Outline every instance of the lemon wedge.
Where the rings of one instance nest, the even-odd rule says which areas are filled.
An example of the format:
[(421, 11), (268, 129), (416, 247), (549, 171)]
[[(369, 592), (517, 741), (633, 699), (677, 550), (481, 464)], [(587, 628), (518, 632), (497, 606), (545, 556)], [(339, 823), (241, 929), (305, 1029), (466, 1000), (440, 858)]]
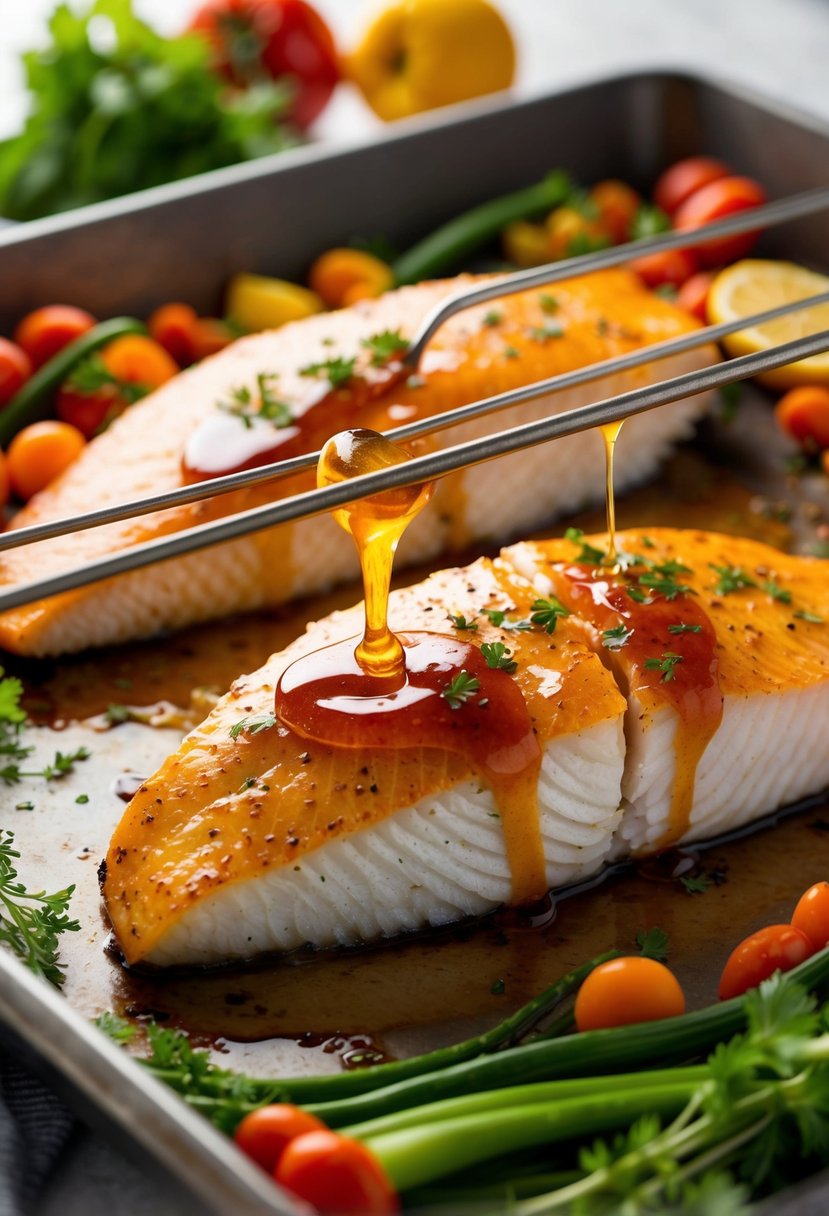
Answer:
[[(829, 291), (829, 278), (789, 262), (754, 259), (745, 259), (721, 271), (713, 282), (708, 298), (707, 309), (709, 321), (715, 324), (730, 321), (792, 301)], [(729, 354), (735, 356), (753, 353), (829, 328), (829, 303), (792, 313), (775, 321), (740, 331), (722, 340)], [(783, 389), (805, 384), (829, 385), (829, 351), (764, 374), (756, 378), (772, 388)]]

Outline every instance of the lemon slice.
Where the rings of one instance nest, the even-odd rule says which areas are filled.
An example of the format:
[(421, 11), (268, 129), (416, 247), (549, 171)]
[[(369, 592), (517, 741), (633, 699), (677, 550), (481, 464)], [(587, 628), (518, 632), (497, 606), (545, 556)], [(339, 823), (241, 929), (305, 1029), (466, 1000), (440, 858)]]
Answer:
[[(789, 262), (747, 259), (738, 262), (722, 271), (715, 279), (710, 290), (707, 306), (709, 320), (713, 323), (727, 322), (792, 301), (829, 291), (829, 278)], [(792, 313), (775, 321), (740, 331), (724, 339), (723, 344), (729, 354), (735, 356), (758, 352), (773, 346), (829, 328), (829, 303)], [(758, 377), (763, 383), (775, 388), (784, 389), (803, 384), (829, 385), (829, 351), (786, 366)]]

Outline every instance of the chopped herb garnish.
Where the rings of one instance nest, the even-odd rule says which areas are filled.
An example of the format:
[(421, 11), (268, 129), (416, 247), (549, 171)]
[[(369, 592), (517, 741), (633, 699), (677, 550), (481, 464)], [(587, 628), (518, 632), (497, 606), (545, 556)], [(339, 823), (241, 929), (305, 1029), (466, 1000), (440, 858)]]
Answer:
[(410, 345), (409, 340), (398, 330), (386, 330), (361, 341), (361, 346), (371, 351), (370, 364), (375, 367), (383, 367), (406, 352)]
[(637, 603), (645, 605), (653, 603), (653, 597), (649, 596), (639, 588), (634, 586), (628, 586), (627, 591), (628, 596)]
[[(658, 567), (654, 568), (640, 575), (638, 579), (640, 586), (656, 592), (663, 596), (666, 600), (671, 601), (681, 594), (691, 593), (692, 589), (689, 585), (678, 581), (669, 573)], [(688, 569), (682, 566), (681, 569)]]
[(610, 328), (610, 324), (607, 318), (601, 317), (596, 321), (596, 332), (599, 337), (606, 337)]
[(621, 650), (627, 643), (633, 634), (635, 630), (627, 628), (623, 623), (617, 626), (606, 630), (602, 633), (602, 646), (607, 649), (613, 652)]
[(486, 312), (482, 322), (484, 326), (490, 328), (496, 327), (503, 321), (503, 315), (500, 311), (492, 309)]
[(244, 717), (233, 725), (230, 730), (230, 736), (234, 741), (243, 733), (254, 736), (273, 727), (276, 723), (276, 716), (272, 713)]
[(107, 708), (104, 714), (105, 719), (109, 725), (115, 725), (127, 722), (131, 716), (130, 708), (122, 704), (111, 703)]
[(464, 615), (460, 614), (455, 615), (450, 613), (447, 617), (455, 629), (463, 631), (478, 631), (477, 618), (467, 619)]
[(743, 384), (739, 382), (734, 382), (720, 387), (719, 391), (720, 413), (721, 420), (728, 424), (732, 423), (736, 417), (743, 391)]
[(672, 681), (675, 677), (675, 669), (678, 663), (683, 662), (683, 656), (669, 651), (665, 651), (660, 658), (649, 658), (645, 660), (644, 667), (649, 670), (656, 670), (662, 672), (662, 677), (661, 682), (666, 683)]
[(508, 346), (504, 348), (504, 357), (510, 359), (516, 359), (520, 357), (520, 352), (516, 348), (512, 346)]
[(543, 343), (551, 339), (563, 337), (564, 331), (561, 326), (554, 324), (532, 327), (527, 331), (530, 338), (535, 341)]
[(646, 203), (642, 203), (635, 214), (630, 230), (629, 239), (633, 241), (647, 238), (669, 230), (671, 226), (671, 221), (665, 212), (656, 206)]
[(606, 560), (606, 553), (585, 541), (583, 530), (571, 527), (566, 530), (565, 539), (579, 546), (580, 550), (576, 561), (600, 565)]
[(440, 695), (446, 700), (452, 710), (457, 709), (464, 705), (480, 688), (480, 682), (476, 677), (472, 676), (465, 670), (461, 670), (442, 691)]
[(505, 981), (502, 978), (497, 979), (491, 984), (490, 991), (493, 995), (500, 995), (504, 994), (506, 987)]
[(290, 426), (294, 419), (293, 410), (289, 405), (276, 397), (273, 385), (278, 378), (278, 373), (258, 373), (256, 378), (258, 393), (258, 403), (248, 386), (240, 386), (230, 389), (229, 401), (218, 402), (218, 408), (237, 417), (249, 430), (257, 419), (270, 422), (279, 429)]
[(14, 805), (16, 811), (33, 811), (35, 808), (33, 801), (22, 801)]
[(356, 356), (348, 359), (337, 357), (322, 361), (311, 363), (300, 369), (300, 375), (308, 377), (318, 377), (324, 374), (332, 388), (341, 387), (354, 377), (356, 362)]
[(647, 931), (639, 931), (636, 935), (636, 943), (642, 955), (660, 961), (665, 961), (668, 956), (669, 939), (667, 933), (659, 927), (655, 927)]
[(543, 598), (538, 598), (533, 602), (531, 619), (532, 623), (543, 627), (548, 634), (552, 634), (555, 630), (559, 619), (568, 617), (572, 614), (554, 595)]
[(560, 307), (558, 299), (554, 296), (548, 293), (541, 293), (539, 296), (539, 303), (542, 311), (550, 315), (557, 313)]
[(639, 537), (641, 546), (648, 549), (653, 549), (656, 547), (653, 539), (645, 535)]
[(811, 623), (818, 624), (824, 624), (824, 618), (818, 615), (805, 610), (798, 610), (793, 614), (795, 618)]
[(520, 631), (524, 632), (532, 630), (533, 626), (531, 621), (526, 619), (517, 619), (509, 618), (504, 610), (483, 608), (481, 611), (488, 619), (493, 626), (500, 628), (506, 631)]
[(491, 643), (482, 643), (481, 652), (489, 668), (504, 670), (507, 674), (511, 674), (517, 669), (518, 665), (514, 659), (510, 658), (512, 652), (503, 642), (495, 642)]
[(726, 595), (742, 589), (758, 587), (756, 581), (745, 571), (737, 567), (717, 565), (709, 562), (709, 566), (719, 577), (714, 589), (716, 595)]
[(79, 922), (68, 917), (68, 908), (74, 889), (74, 885), (50, 895), (43, 892), (29, 892), (17, 878), (15, 863), (21, 854), (13, 848), (14, 836), (11, 831), (0, 829), (0, 941), (11, 948), (33, 972), (60, 987), (65, 977), (58, 961), (58, 938), (63, 932), (80, 930)]
[(675, 623), (668, 626), (668, 632), (672, 634), (677, 635), (688, 633), (700, 633), (702, 630), (702, 626), (698, 624)]
[(773, 580), (769, 580), (762, 584), (762, 588), (774, 601), (789, 605), (792, 601), (792, 596), (791, 591), (782, 587)]
[(680, 877), (680, 882), (687, 893), (692, 894), (703, 893), (709, 889), (713, 884), (713, 879), (706, 874), (688, 875)]
[(89, 795), (84, 793), (78, 795), (75, 799), (75, 803), (78, 805), (85, 805), (89, 803)]

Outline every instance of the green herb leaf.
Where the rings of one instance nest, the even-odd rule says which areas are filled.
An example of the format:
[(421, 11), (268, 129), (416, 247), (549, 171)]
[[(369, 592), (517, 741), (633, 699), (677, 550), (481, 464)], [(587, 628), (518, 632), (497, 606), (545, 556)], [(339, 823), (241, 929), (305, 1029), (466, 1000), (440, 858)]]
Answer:
[(597, 565), (601, 565), (605, 561), (607, 556), (605, 552), (592, 545), (584, 540), (585, 533), (581, 529), (570, 527), (565, 531), (565, 539), (578, 546), (580, 551), (577, 556), (576, 561)]
[(572, 613), (554, 596), (550, 596), (536, 599), (532, 605), (531, 622), (544, 628), (549, 635), (555, 631), (559, 619), (569, 617)]
[(666, 563), (665, 567), (655, 567), (638, 576), (639, 586), (658, 593), (663, 596), (666, 600), (671, 601), (680, 595), (692, 593), (690, 585), (677, 581), (674, 577), (670, 568), (678, 566), (680, 571), (685, 571), (688, 567), (683, 567), (676, 563)]
[(702, 630), (702, 626), (698, 624), (693, 625), (684, 623), (668, 624), (668, 632), (675, 635), (679, 635), (687, 633), (700, 633)]
[(520, 352), (514, 346), (506, 346), (504, 349), (504, 357), (508, 359), (516, 359), (520, 357)]
[(669, 937), (665, 931), (658, 927), (654, 927), (646, 932), (641, 930), (636, 936), (636, 943), (642, 955), (660, 961), (665, 961), (668, 956)]
[(642, 203), (635, 214), (630, 231), (630, 240), (634, 241), (651, 237), (670, 230), (671, 222), (666, 213), (656, 206), (646, 203)]
[(468, 619), (463, 615), (460, 614), (456, 615), (451, 613), (446, 616), (455, 629), (462, 631), (478, 631), (477, 618)]
[(230, 736), (234, 741), (243, 733), (254, 736), (275, 726), (277, 720), (275, 714), (271, 713), (247, 716), (236, 722), (230, 729)]
[(247, 386), (238, 386), (230, 390), (229, 399), (217, 403), (219, 409), (237, 417), (246, 428), (251, 428), (256, 420), (269, 421), (278, 429), (290, 426), (294, 420), (293, 408), (276, 396), (274, 386), (279, 377), (279, 373), (258, 373), (256, 379), (258, 391), (258, 401), (254, 400), (254, 396)]
[(483, 325), (488, 328), (494, 328), (501, 324), (503, 317), (502, 312), (493, 309), (486, 312), (482, 320)]
[(14, 848), (14, 833), (0, 828), (0, 941), (12, 949), (15, 953), (34, 973), (42, 976), (58, 987), (63, 983), (65, 976), (58, 962), (59, 936), (65, 932), (74, 932), (80, 929), (79, 923), (68, 916), (68, 908), (74, 889), (74, 885), (50, 895), (43, 892), (29, 892), (19, 880), (15, 863), (21, 856)]
[(129, 707), (122, 704), (112, 703), (106, 709), (104, 716), (109, 725), (116, 725), (124, 723), (130, 720), (131, 714)]
[(661, 682), (666, 683), (672, 681), (675, 677), (675, 669), (677, 665), (683, 661), (683, 656), (669, 651), (665, 651), (660, 658), (647, 658), (644, 663), (644, 668), (650, 670), (654, 670), (662, 672), (662, 677)]
[(782, 587), (773, 580), (769, 580), (762, 584), (763, 589), (774, 601), (789, 605), (792, 601), (792, 594), (790, 590)]
[(806, 610), (798, 610), (793, 614), (795, 618), (811, 623), (818, 624), (824, 624), (824, 618)]
[(560, 305), (558, 299), (554, 296), (548, 293), (541, 293), (539, 296), (539, 303), (542, 311), (549, 315), (553, 315), (559, 311)]
[(401, 330), (396, 330), (386, 330), (361, 341), (361, 346), (371, 351), (370, 364), (375, 367), (384, 367), (394, 359), (398, 359), (409, 349), (410, 341), (402, 335)]
[(123, 1044), (133, 1041), (137, 1032), (137, 1028), (125, 1019), (109, 1011), (105, 1011), (94, 1020), (94, 1025), (114, 1041)]
[(758, 587), (756, 581), (745, 571), (737, 567), (709, 563), (709, 567), (719, 576), (714, 588), (715, 594), (720, 595), (730, 594), (742, 589)]
[(533, 627), (532, 622), (527, 619), (517, 619), (508, 617), (505, 610), (481, 608), (481, 613), (488, 618), (491, 624), (506, 631), (517, 631), (524, 632), (531, 631)]
[(627, 628), (623, 623), (617, 626), (606, 630), (602, 633), (601, 645), (605, 648), (613, 652), (621, 650), (627, 643), (635, 631)]
[(476, 677), (472, 676), (465, 670), (461, 670), (447, 685), (440, 694), (453, 710), (462, 707), (474, 694), (480, 690), (480, 682)]
[(687, 893), (692, 894), (703, 893), (709, 889), (712, 885), (712, 879), (706, 874), (700, 874), (698, 875), (687, 875), (679, 877), (681, 884)]
[(533, 340), (540, 343), (544, 343), (551, 339), (559, 338), (563, 336), (565, 331), (561, 326), (553, 324), (548, 325), (531, 327), (527, 332), (529, 337)]
[(518, 666), (517, 662), (510, 658), (511, 650), (502, 642), (485, 643), (481, 644), (481, 652), (489, 668), (503, 670), (509, 674), (514, 673)]
[(306, 377), (318, 377), (324, 374), (332, 388), (340, 388), (353, 378), (355, 372), (356, 356), (349, 359), (338, 357), (309, 364), (299, 370), (299, 374)]

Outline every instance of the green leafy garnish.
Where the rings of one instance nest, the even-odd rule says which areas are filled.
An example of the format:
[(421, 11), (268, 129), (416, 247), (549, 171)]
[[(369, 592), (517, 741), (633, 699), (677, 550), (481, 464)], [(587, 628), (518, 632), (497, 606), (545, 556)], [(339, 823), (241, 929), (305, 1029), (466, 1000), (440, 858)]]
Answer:
[(516, 359), (520, 357), (520, 352), (515, 347), (511, 346), (504, 347), (504, 357), (508, 359)]
[(720, 595), (730, 594), (742, 589), (758, 587), (756, 581), (745, 571), (737, 567), (709, 563), (709, 567), (719, 576), (714, 588), (715, 594)]
[(474, 694), (480, 690), (480, 682), (476, 677), (472, 676), (465, 670), (461, 670), (447, 685), (440, 694), (447, 702), (451, 709), (457, 709), (464, 705)]
[(104, 716), (108, 724), (113, 726), (124, 723), (130, 720), (131, 712), (128, 706), (116, 703), (111, 703), (106, 710)]
[(640, 604), (647, 605), (653, 603), (653, 597), (649, 596), (639, 588), (635, 586), (627, 586), (627, 594), (631, 599)]
[(713, 885), (713, 880), (706, 874), (688, 875), (680, 877), (681, 884), (687, 893), (692, 894), (698, 894), (706, 892)]
[(633, 219), (630, 231), (630, 240), (634, 241), (651, 237), (670, 230), (671, 222), (666, 213), (654, 205), (642, 203), (639, 207)]
[(539, 303), (542, 311), (550, 315), (557, 313), (560, 307), (558, 299), (554, 296), (548, 293), (541, 293), (539, 296)]
[(43, 892), (29, 892), (19, 880), (15, 864), (21, 854), (13, 848), (14, 833), (0, 828), (0, 941), (11, 948), (24, 963), (36, 974), (42, 976), (58, 987), (63, 983), (65, 976), (58, 962), (59, 938), (63, 932), (80, 930), (80, 924), (68, 916), (68, 908), (74, 889), (74, 885), (50, 895)]
[(497, 327), (503, 320), (503, 314), (497, 310), (493, 309), (486, 312), (482, 320), (483, 325), (486, 327), (491, 328)]
[(130, 405), (148, 394), (150, 390), (148, 385), (120, 379), (111, 373), (98, 353), (92, 353), (75, 366), (68, 377), (69, 386), (77, 392), (86, 395), (93, 395), (108, 385), (116, 390), (119, 397)]
[(21, 133), (0, 143), (0, 214), (18, 220), (29, 220), (280, 151), (293, 142), (276, 122), (290, 102), (291, 87), (261, 78), (246, 90), (232, 89), (211, 64), (212, 50), (208, 40), (194, 33), (165, 39), (134, 15), (130, 0), (97, 0), (80, 13), (67, 3), (58, 4), (49, 21), (49, 42), (23, 56), (29, 92), (28, 116)]
[(519, 631), (524, 632), (531, 631), (533, 627), (532, 622), (526, 619), (517, 619), (508, 617), (505, 610), (481, 608), (481, 611), (487, 618), (493, 626), (500, 628), (506, 631)]
[(675, 635), (679, 635), (687, 633), (700, 633), (702, 630), (702, 626), (698, 624), (687, 624), (683, 622), (668, 625), (668, 632)]
[(564, 333), (564, 329), (560, 326), (553, 323), (548, 325), (531, 327), (527, 332), (529, 337), (536, 342), (544, 343), (551, 339), (563, 337)]
[(258, 391), (258, 402), (248, 386), (240, 386), (230, 389), (229, 400), (218, 402), (218, 408), (239, 418), (246, 428), (251, 428), (257, 419), (270, 422), (278, 429), (290, 426), (294, 419), (292, 407), (275, 396), (274, 384), (279, 377), (279, 373), (259, 373), (256, 378)]
[(669, 561), (659, 565), (655, 565), (638, 576), (638, 584), (642, 587), (660, 594), (667, 600), (671, 601), (681, 594), (687, 594), (692, 592), (690, 585), (678, 581), (674, 576), (683, 573), (690, 573), (690, 569), (681, 563), (674, 561)]
[(450, 614), (446, 616), (455, 629), (462, 631), (478, 631), (477, 618), (467, 619), (463, 614)]
[(0, 668), (0, 782), (8, 786), (16, 784), (24, 778), (43, 778), (48, 781), (56, 780), (71, 772), (75, 764), (89, 758), (90, 752), (83, 746), (70, 753), (56, 752), (52, 762), (37, 770), (27, 770), (22, 767), (34, 749), (22, 743), (22, 732), (27, 722), (27, 716), (20, 703), (23, 691), (21, 682), (16, 677), (4, 677)]
[(243, 733), (254, 736), (275, 726), (277, 720), (275, 714), (271, 713), (247, 716), (236, 722), (230, 729), (230, 736), (234, 741)]
[(793, 614), (795, 618), (811, 623), (818, 624), (824, 624), (824, 618), (806, 610), (798, 610)]
[(666, 961), (668, 954), (669, 939), (667, 933), (659, 927), (655, 927), (647, 931), (641, 931), (636, 934), (636, 942), (642, 955), (660, 961)]
[(792, 594), (790, 590), (782, 587), (773, 580), (769, 580), (762, 584), (762, 588), (774, 601), (789, 605), (792, 601)]
[(386, 330), (361, 341), (361, 346), (371, 351), (370, 364), (375, 367), (383, 367), (393, 360), (398, 358), (408, 350), (410, 343), (399, 330)]
[(531, 622), (544, 628), (548, 634), (552, 634), (555, 630), (559, 619), (569, 617), (572, 613), (554, 596), (537, 598), (532, 605)]
[(516, 661), (510, 658), (512, 652), (503, 642), (482, 643), (481, 652), (489, 668), (503, 670), (510, 675), (516, 670), (518, 665)]
[(571, 542), (579, 547), (579, 552), (576, 561), (598, 565), (602, 564), (606, 559), (606, 553), (584, 540), (585, 533), (581, 529), (570, 527), (565, 531), (565, 539)]
[(330, 359), (309, 364), (299, 370), (299, 374), (306, 377), (314, 377), (325, 376), (332, 388), (342, 387), (352, 379), (355, 372), (356, 356), (351, 358), (335, 357)]
[(645, 669), (660, 671), (662, 674), (661, 682), (666, 683), (672, 681), (675, 677), (675, 669), (677, 665), (683, 661), (683, 656), (673, 652), (665, 651), (660, 658), (646, 658), (644, 665)]
[(621, 650), (627, 643), (635, 631), (632, 629), (628, 629), (623, 623), (617, 626), (606, 630), (602, 633), (601, 645), (605, 648), (614, 652)]

